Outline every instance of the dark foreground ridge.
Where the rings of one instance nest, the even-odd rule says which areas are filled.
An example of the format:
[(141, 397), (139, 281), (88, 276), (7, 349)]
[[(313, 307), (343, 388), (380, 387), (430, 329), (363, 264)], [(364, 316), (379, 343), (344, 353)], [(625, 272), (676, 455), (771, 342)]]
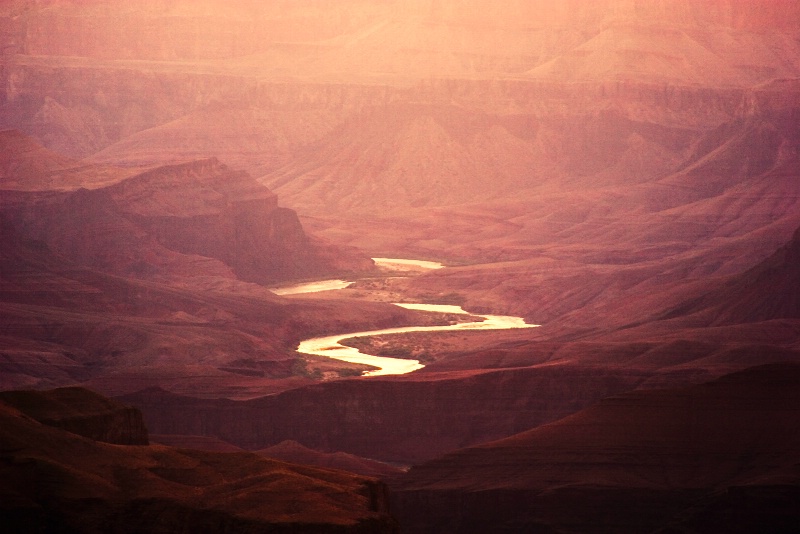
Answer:
[(19, 411), (42, 424), (64, 430), (96, 441), (124, 445), (149, 445), (148, 434), (140, 410), (123, 404), (86, 389), (78, 387), (66, 387), (47, 391), (12, 391), (0, 392), (0, 402)]
[[(115, 445), (93, 440), (51, 425), (53, 421), (79, 420), (76, 414), (98, 411), (100, 404), (117, 405), (84, 389), (74, 388), (52, 392), (6, 392), (0, 404), (0, 532), (141, 533), (201, 532), (208, 533), (243, 533), (266, 532), (289, 533), (397, 533), (395, 522), (389, 517), (385, 487), (376, 480), (339, 471), (311, 468), (268, 459), (252, 453), (218, 453), (153, 445)], [(82, 428), (95, 435), (114, 434), (112, 419), (84, 417)]]
[(771, 364), (735, 373), (705, 384), (675, 389), (636, 391), (611, 397), (564, 419), (499, 441), (457, 451), (411, 469), (393, 485), (393, 508), (402, 526), (412, 532), (631, 532), (691, 533), (718, 532), (796, 532), (800, 521), (800, 426), (800, 364)]

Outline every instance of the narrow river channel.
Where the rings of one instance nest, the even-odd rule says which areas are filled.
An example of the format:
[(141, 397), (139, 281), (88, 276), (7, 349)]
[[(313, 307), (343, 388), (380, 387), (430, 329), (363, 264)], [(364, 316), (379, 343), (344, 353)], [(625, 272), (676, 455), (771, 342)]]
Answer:
[[(448, 305), (403, 303), (394, 304), (409, 309), (423, 311), (471, 315), (484, 319), (480, 321), (458, 323), (450, 325), (400, 327), (368, 331), (346, 333), (308, 339), (301, 342), (297, 351), (304, 354), (328, 357), (352, 363), (369, 365), (379, 368), (372, 371), (365, 372), (363, 376), (374, 376), (404, 374), (423, 368), (423, 364), (416, 360), (384, 357), (365, 354), (355, 348), (342, 345), (341, 341), (349, 338), (415, 332), (467, 331), (529, 328), (540, 326), (526, 323), (522, 317), (491, 315), (481, 315), (470, 313), (458, 306)], [(342, 289), (351, 283), (339, 279), (294, 285), (274, 292), (285, 295)], [(439, 263), (416, 260), (402, 260), (386, 258), (375, 258), (377, 265), (402, 266), (419, 269), (436, 269), (444, 267)]]

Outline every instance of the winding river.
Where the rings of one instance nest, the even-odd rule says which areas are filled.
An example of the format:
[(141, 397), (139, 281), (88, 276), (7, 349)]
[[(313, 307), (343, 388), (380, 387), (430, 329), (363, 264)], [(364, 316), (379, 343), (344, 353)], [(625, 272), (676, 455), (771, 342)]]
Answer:
[(272, 292), (278, 295), (289, 295), (310, 293), (342, 289), (350, 286), (353, 282), (338, 279), (334, 280), (326, 280), (303, 283), (290, 286), (270, 289)]
[[(368, 331), (346, 333), (308, 339), (301, 342), (297, 350), (301, 353), (332, 358), (352, 363), (370, 365), (378, 369), (366, 372), (362, 376), (373, 376), (405, 374), (425, 367), (417, 360), (384, 357), (365, 354), (355, 348), (342, 345), (341, 341), (349, 338), (415, 332), (460, 331), (511, 329), (531, 328), (540, 326), (526, 323), (522, 317), (471, 314), (458, 306), (448, 305), (401, 303), (395, 305), (414, 310), (455, 314), (462, 314), (480, 317), (482, 321), (465, 322), (448, 325), (400, 327)], [(342, 289), (352, 284), (343, 280), (326, 280), (301, 284), (273, 290), (277, 294), (288, 295)], [(443, 268), (441, 263), (417, 260), (382, 258), (373, 258), (377, 265), (394, 269), (424, 270)]]

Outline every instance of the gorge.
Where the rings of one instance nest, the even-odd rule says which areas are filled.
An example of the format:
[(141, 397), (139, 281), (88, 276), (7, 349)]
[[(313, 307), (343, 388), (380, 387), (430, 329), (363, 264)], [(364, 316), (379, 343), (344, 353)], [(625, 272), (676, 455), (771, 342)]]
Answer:
[[(359, 338), (416, 332), (440, 332), (462, 330), (499, 330), (517, 328), (526, 328), (538, 326), (526, 324), (522, 318), (505, 316), (479, 316), (480, 321), (425, 327), (401, 327), (363, 332), (340, 334), (301, 341), (297, 351), (301, 353), (318, 355), (359, 364), (370, 365), (378, 369), (366, 372), (363, 376), (377, 376), (391, 374), (405, 374), (425, 367), (416, 360), (398, 360), (398, 358), (386, 358), (362, 353), (357, 349), (349, 348), (339, 342), (349, 338)], [(435, 312), (441, 312), (468, 315), (468, 313), (459, 307), (444, 305), (407, 304), (399, 303), (399, 307)]]
[[(0, 433), (2, 514), (19, 530), (154, 532), (247, 532), (267, 528), (282, 532), (794, 532), (798, 523), (797, 368), (800, 342), (800, 4), (791, 0), (570, 0), (565, 2), (456, 0), (143, 0), (13, 0), (0, 3)], [(383, 357), (413, 373), (365, 376), (375, 365), (326, 357), (350, 349)], [(104, 438), (132, 435), (133, 443), (107, 443)]]

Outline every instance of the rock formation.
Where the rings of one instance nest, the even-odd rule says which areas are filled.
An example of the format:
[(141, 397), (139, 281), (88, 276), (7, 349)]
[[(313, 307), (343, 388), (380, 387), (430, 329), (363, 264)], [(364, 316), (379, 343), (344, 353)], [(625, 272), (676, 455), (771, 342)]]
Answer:
[(112, 445), (72, 433), (120, 437), (117, 418), (102, 417), (96, 408), (117, 408), (117, 404), (84, 390), (72, 389), (41, 393), (5, 392), (0, 402), (0, 507), (3, 517), (3, 529), (10, 532), (34, 531), (94, 533), (109, 532), (172, 532), (190, 530), (196, 532), (250, 532), (265, 530), (276, 532), (397, 532), (396, 524), (387, 514), (386, 488), (373, 479), (327, 469), (316, 469), (270, 460), (248, 453), (215, 453), (153, 445)]
[(107, 186), (58, 194), (33, 192), (5, 193), (2, 207), (7, 216), (14, 219), (18, 230), (31, 238), (45, 242), (54, 251), (72, 259), (77, 264), (117, 274), (149, 278), (192, 275), (232, 277), (251, 282), (268, 283), (307, 276), (324, 276), (347, 270), (369, 270), (372, 261), (351, 252), (341, 252), (306, 235), (294, 211), (278, 207), (276, 195), (243, 172), (235, 172), (212, 159), (153, 169)]
[(343, 470), (367, 476), (384, 478), (391, 475), (399, 474), (401, 470), (385, 463), (341, 452), (329, 453), (322, 453), (306, 447), (292, 440), (286, 440), (276, 445), (257, 451), (260, 455), (289, 462)]
[(309, 448), (330, 453), (341, 451), (359, 456), (408, 465), (469, 444), (476, 444), (557, 419), (608, 395), (633, 389), (651, 374), (639, 371), (552, 367), (497, 372), (477, 371), (460, 374), (402, 379), (347, 380), (317, 384), (251, 400), (198, 399), (153, 388), (120, 397), (122, 401), (141, 408), (150, 431), (159, 434), (201, 435), (215, 436), (248, 450), (263, 449), (292, 439)]
[(138, 409), (121, 404), (84, 388), (71, 387), (45, 391), (10, 391), (0, 392), (0, 402), (15, 409), (45, 425), (61, 429), (100, 442), (127, 445), (148, 445), (148, 435), (141, 413)]

